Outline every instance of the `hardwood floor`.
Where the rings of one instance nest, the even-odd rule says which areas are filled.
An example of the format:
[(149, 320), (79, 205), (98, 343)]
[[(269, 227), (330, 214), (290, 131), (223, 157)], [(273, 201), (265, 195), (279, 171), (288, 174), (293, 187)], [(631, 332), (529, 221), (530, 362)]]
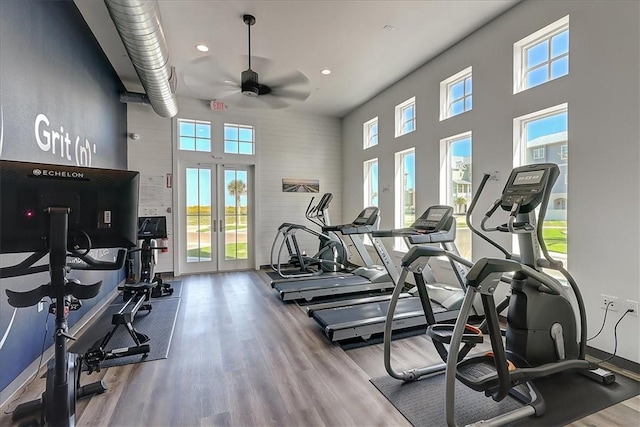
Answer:
[[(384, 374), (381, 344), (345, 351), (326, 340), (315, 321), (309, 319), (297, 305), (283, 303), (268, 284), (266, 276), (260, 272), (233, 272), (184, 277), (180, 309), (168, 359), (110, 368), (83, 378), (83, 384), (102, 378), (110, 388), (107, 393), (78, 402), (76, 421), (79, 426), (352, 426), (409, 426), (408, 422), (368, 380)], [(426, 337), (418, 336), (394, 342), (394, 366), (400, 369), (434, 363), (438, 359)], [(640, 398), (636, 397), (571, 425), (577, 426), (640, 425)], [(24, 390), (19, 400), (9, 403), (3, 411), (12, 409), (18, 403), (37, 398), (44, 388), (44, 380), (38, 378)], [(9, 415), (0, 414), (0, 426), (12, 425)]]

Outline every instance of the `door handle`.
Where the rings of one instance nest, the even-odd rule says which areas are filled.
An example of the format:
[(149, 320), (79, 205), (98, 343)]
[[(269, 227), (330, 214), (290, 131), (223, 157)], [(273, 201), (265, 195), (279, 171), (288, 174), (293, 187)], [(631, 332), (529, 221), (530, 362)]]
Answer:
[(220, 232), (224, 231), (223, 220), (220, 219), (219, 222), (219, 228)]
[(211, 221), (213, 221), (213, 232), (216, 233), (217, 231), (217, 222), (215, 219)]

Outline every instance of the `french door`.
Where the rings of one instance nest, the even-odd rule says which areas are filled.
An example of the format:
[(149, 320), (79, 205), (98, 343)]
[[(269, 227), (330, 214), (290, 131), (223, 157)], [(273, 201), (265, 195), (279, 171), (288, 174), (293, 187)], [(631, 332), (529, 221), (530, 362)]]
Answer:
[(211, 272), (248, 268), (251, 250), (250, 246), (252, 214), (251, 208), (253, 175), (251, 166), (233, 166), (182, 161), (178, 163), (179, 174), (177, 186), (179, 212), (177, 212), (179, 227), (178, 273), (185, 274)]

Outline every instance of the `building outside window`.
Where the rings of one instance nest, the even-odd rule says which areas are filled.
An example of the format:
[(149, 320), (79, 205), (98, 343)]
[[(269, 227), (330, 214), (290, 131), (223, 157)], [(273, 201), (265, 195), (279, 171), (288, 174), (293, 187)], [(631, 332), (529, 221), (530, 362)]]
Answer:
[(441, 140), (441, 154), (440, 199), (441, 203), (453, 207), (457, 225), (455, 243), (462, 257), (472, 260), (472, 234), (466, 223), (466, 213), (473, 196), (472, 191), (472, 132), (467, 132)]
[(440, 115), (440, 121), (460, 114), (472, 109), (472, 66), (468, 68), (441, 82), (440, 85), (440, 98), (441, 102)]
[(178, 139), (179, 141), (178, 146), (179, 150), (188, 151), (211, 152), (211, 122), (185, 119), (178, 119), (178, 124), (179, 132)]
[(413, 132), (416, 128), (415, 96), (394, 107), (395, 109), (395, 121), (396, 127), (395, 136), (398, 137)]
[(378, 144), (378, 116), (366, 122), (363, 126), (363, 149), (366, 149), (370, 147), (374, 146)]
[(253, 126), (224, 123), (224, 153), (233, 154), (251, 155), (255, 154), (254, 146), (255, 140), (255, 132)]
[(514, 94), (566, 75), (569, 73), (569, 16), (567, 15), (559, 20), (524, 38), (514, 44)]
[[(543, 229), (545, 242), (549, 251), (558, 254), (558, 258), (566, 262), (568, 236), (567, 232), (568, 184), (568, 110), (567, 103), (556, 106), (521, 117), (514, 120), (514, 125), (519, 136), (514, 144), (514, 166), (537, 163), (555, 163), (559, 166), (560, 174), (552, 190), (548, 208)], [(534, 152), (540, 149), (544, 149), (546, 154), (545, 158), (537, 159)]]

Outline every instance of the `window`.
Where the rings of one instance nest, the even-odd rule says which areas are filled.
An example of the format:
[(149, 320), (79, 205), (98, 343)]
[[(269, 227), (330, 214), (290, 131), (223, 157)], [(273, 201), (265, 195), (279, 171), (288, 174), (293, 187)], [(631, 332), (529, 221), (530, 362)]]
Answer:
[(211, 122), (183, 119), (178, 119), (179, 131), (179, 150), (190, 151), (211, 152)]
[(569, 15), (524, 38), (514, 44), (514, 94), (566, 75), (569, 73)]
[(364, 176), (364, 207), (371, 206), (378, 206), (378, 158), (366, 161), (363, 163)]
[(224, 123), (224, 153), (235, 154), (250, 155), (254, 155), (254, 127), (243, 125)]
[[(561, 174), (553, 187), (543, 229), (545, 242), (549, 251), (554, 253), (555, 257), (566, 263), (567, 245), (568, 168), (568, 107), (566, 103), (521, 117), (514, 120), (514, 126), (517, 137), (514, 143), (514, 166), (534, 163), (551, 162), (558, 164)], [(535, 151), (543, 148), (547, 154), (546, 158), (539, 159), (535, 158)]]
[(560, 151), (559, 156), (561, 160), (567, 160), (568, 158), (568, 145), (565, 144), (560, 146)]
[(416, 127), (415, 104), (415, 97), (413, 97), (395, 107), (395, 119), (396, 127), (395, 136), (398, 137), (414, 131)]
[(440, 121), (468, 111), (472, 109), (472, 66), (468, 68), (441, 82), (440, 85), (440, 98), (441, 102), (440, 115)]
[(376, 117), (363, 124), (363, 148), (365, 149), (374, 146), (378, 144), (378, 117)]
[(533, 160), (540, 160), (544, 159), (545, 153), (545, 148), (543, 147), (541, 148), (537, 148), (533, 149)]
[(473, 196), (472, 191), (472, 135), (470, 131), (441, 140), (440, 146), (441, 150), (440, 203), (453, 207), (457, 224), (456, 237), (455, 243), (462, 257), (471, 260), (472, 256), (472, 234), (466, 223), (466, 213)]
[[(415, 151), (413, 148), (395, 154), (395, 187), (396, 191), (395, 198), (395, 223), (397, 228), (409, 227), (415, 220)], [(395, 244), (396, 250), (408, 250), (402, 238), (397, 238)]]

